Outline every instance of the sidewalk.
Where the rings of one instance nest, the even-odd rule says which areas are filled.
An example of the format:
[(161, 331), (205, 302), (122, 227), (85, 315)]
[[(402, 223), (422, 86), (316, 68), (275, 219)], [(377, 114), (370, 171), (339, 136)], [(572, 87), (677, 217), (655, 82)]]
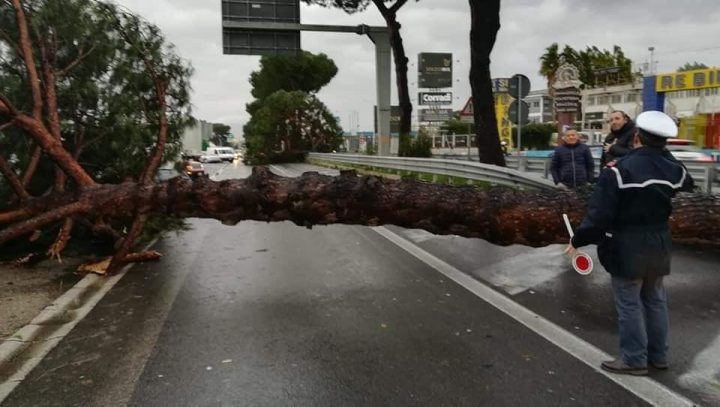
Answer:
[(64, 259), (62, 263), (52, 260), (44, 260), (37, 264), (30, 266), (17, 265), (10, 262), (0, 262), (0, 341), (8, 338), (38, 315), (45, 307), (49, 305), (85, 276), (82, 274), (76, 274), (75, 270), (85, 259), (78, 258), (76, 259)]

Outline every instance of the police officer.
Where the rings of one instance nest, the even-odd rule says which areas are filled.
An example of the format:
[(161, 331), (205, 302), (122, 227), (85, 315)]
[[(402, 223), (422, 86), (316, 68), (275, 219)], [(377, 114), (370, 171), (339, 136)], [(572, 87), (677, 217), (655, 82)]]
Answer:
[(666, 291), (663, 285), (663, 277), (670, 273), (671, 238), (668, 221), (672, 208), (671, 199), (678, 190), (693, 190), (693, 181), (685, 167), (665, 149), (667, 139), (677, 137), (677, 127), (670, 117), (659, 111), (645, 111), (637, 117), (632, 150), (610, 167), (603, 169), (588, 204), (586, 216), (564, 252), (571, 254), (578, 248), (596, 242), (600, 262), (612, 276), (612, 286), (618, 318), (621, 356), (614, 360), (601, 363), (602, 369), (618, 374), (647, 375), (649, 366), (659, 369), (668, 369), (667, 338), (669, 326)]

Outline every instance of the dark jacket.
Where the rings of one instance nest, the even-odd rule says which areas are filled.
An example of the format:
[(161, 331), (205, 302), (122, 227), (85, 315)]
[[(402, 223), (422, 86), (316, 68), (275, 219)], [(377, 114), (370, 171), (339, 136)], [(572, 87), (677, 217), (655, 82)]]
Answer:
[(555, 184), (562, 183), (571, 188), (576, 188), (592, 181), (594, 177), (594, 161), (590, 150), (587, 145), (579, 142), (573, 145), (563, 145), (556, 148), (553, 153), (550, 170)]
[(630, 119), (622, 128), (616, 131), (612, 130), (605, 138), (604, 143), (611, 144), (610, 148), (608, 152), (603, 151), (600, 161), (600, 168), (604, 168), (607, 163), (624, 156), (632, 149), (633, 137), (636, 131), (635, 123)]
[(626, 156), (618, 160), (615, 166), (603, 169), (588, 204), (586, 216), (571, 241), (575, 248), (598, 242), (598, 254), (601, 263), (611, 275), (626, 278), (643, 278), (649, 275), (656, 276), (670, 274), (671, 237), (668, 222), (672, 209), (671, 199), (679, 190), (692, 190), (694, 183), (686, 168), (665, 149), (643, 147), (632, 151)]

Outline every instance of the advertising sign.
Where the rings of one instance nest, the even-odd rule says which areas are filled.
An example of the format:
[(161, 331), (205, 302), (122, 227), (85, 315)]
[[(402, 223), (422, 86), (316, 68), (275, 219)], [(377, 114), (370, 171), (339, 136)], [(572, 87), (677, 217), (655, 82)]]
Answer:
[(453, 113), (452, 109), (419, 109), (419, 122), (445, 122), (453, 117)]
[(501, 141), (505, 141), (509, 148), (513, 145), (512, 136), (512, 123), (508, 117), (509, 106), (512, 99), (506, 92), (495, 95), (495, 108), (497, 125)]
[(448, 88), (452, 87), (452, 53), (418, 53), (418, 80), (419, 88)]
[(667, 92), (685, 90), (709, 88), (715, 88), (720, 87), (720, 68), (709, 68), (707, 69), (701, 69), (682, 72), (676, 72), (665, 74), (659, 74), (656, 78), (656, 92)]
[(492, 78), (493, 93), (508, 93), (509, 89), (509, 84), (510, 78)]
[(418, 105), (448, 105), (452, 104), (453, 96), (452, 92), (418, 92)]

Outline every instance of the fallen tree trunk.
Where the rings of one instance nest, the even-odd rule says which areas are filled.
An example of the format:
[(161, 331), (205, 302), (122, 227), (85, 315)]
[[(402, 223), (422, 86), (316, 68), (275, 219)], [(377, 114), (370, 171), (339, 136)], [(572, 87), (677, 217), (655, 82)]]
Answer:
[[(141, 208), (148, 213), (162, 213), (181, 218), (215, 218), (226, 224), (235, 224), (243, 220), (274, 221), (290, 221), (305, 227), (337, 223), (367, 225), (393, 224), (405, 227), (423, 229), (436, 234), (449, 234), (481, 238), (498, 245), (521, 244), (535, 247), (568, 241), (567, 231), (562, 221), (562, 213), (567, 213), (574, 225), (581, 223), (587, 197), (568, 191), (530, 192), (503, 188), (481, 189), (433, 184), (410, 180), (392, 180), (371, 176), (359, 176), (353, 171), (346, 171), (336, 178), (311, 172), (296, 178), (285, 178), (272, 174), (267, 168), (257, 167), (249, 178), (216, 182), (208, 179), (191, 180), (176, 178), (164, 183), (145, 185), (130, 182), (86, 188), (78, 192), (31, 200), (24, 209), (31, 208), (32, 213), (0, 230), (0, 245), (30, 233), (42, 224), (73, 215), (90, 215), (108, 218), (127, 218)], [(720, 201), (715, 194), (682, 194), (674, 200), (675, 209), (671, 222), (674, 239), (685, 242), (720, 243)]]

